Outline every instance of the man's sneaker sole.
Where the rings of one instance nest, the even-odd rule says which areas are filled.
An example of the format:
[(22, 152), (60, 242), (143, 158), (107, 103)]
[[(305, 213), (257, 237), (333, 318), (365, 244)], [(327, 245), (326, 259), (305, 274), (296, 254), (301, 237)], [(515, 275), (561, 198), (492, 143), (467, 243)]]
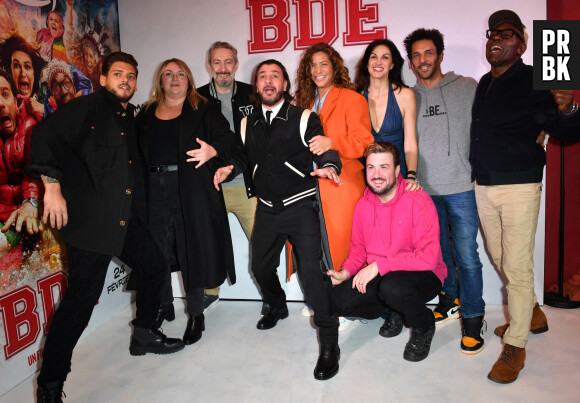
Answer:
[(339, 317), (339, 327), (338, 332), (343, 332), (351, 329), (357, 326), (362, 323), (361, 319), (357, 318), (352, 319), (348, 319), (344, 317)]
[[(450, 310), (450, 314), (447, 314), (447, 316), (443, 316), (443, 315), (437, 312), (434, 312), (435, 320), (435, 324), (438, 325), (444, 324), (450, 320), (454, 319), (458, 319), (460, 316), (459, 307), (455, 307)], [(436, 314), (438, 314), (442, 316), (440, 317), (436, 316)]]

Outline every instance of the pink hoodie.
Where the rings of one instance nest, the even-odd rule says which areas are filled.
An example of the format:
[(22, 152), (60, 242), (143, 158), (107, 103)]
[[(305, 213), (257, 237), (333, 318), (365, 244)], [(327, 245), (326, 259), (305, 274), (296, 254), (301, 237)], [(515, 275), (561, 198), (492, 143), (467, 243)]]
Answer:
[(367, 187), (357, 205), (354, 214), (349, 257), (344, 261), (342, 268), (348, 270), (352, 277), (367, 264), (376, 261), (381, 276), (393, 271), (433, 271), (442, 283), (447, 275), (447, 269), (442, 259), (438, 218), (436, 209), (429, 195), (424, 191), (405, 192), (406, 182), (399, 174), (395, 196), (388, 203), (382, 203), (374, 193)]

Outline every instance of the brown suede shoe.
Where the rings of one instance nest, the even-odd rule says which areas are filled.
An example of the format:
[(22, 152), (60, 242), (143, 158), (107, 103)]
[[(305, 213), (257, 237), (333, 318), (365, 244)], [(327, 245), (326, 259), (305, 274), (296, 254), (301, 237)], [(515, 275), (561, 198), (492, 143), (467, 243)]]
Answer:
[[(538, 334), (543, 333), (548, 331), (549, 329), (546, 316), (537, 302), (533, 309), (533, 313), (531, 321), (530, 332), (534, 334)], [(504, 324), (494, 329), (494, 334), (502, 338), (510, 324)]]
[(521, 369), (523, 369), (526, 356), (525, 349), (516, 347), (509, 344), (505, 344), (502, 352), (499, 358), (494, 365), (488, 375), (488, 379), (497, 383), (507, 384), (515, 381), (517, 378)]

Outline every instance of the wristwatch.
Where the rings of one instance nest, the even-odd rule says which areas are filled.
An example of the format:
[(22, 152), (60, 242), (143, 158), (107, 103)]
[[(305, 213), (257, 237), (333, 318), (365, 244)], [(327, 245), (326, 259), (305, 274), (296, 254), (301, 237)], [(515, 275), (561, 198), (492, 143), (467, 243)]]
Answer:
[(26, 203), (30, 203), (34, 208), (38, 208), (39, 207), (39, 203), (37, 198), (33, 197), (29, 197), (31, 198), (24, 199), (22, 203), (23, 206)]

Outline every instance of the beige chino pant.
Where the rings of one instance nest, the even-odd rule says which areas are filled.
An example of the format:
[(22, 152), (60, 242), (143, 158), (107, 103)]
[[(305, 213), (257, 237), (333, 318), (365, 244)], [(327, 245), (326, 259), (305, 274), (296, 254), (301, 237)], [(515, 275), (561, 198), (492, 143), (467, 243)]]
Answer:
[(508, 309), (510, 317), (510, 325), (503, 337), (504, 343), (522, 348), (526, 346), (533, 309), (537, 300), (534, 290), (533, 255), (542, 188), (542, 183), (487, 186), (475, 185), (475, 194), (479, 217), (486, 241), (487, 248), (495, 265), (503, 274), (507, 282), (506, 287), (508, 295)]
[[(225, 202), (227, 212), (232, 213), (237, 217), (248, 240), (250, 241), (253, 229), (257, 204), (257, 197), (248, 198), (245, 187), (243, 186), (222, 186), (222, 190)], [(220, 287), (209, 289), (205, 289), (205, 294), (210, 295), (219, 295)]]

